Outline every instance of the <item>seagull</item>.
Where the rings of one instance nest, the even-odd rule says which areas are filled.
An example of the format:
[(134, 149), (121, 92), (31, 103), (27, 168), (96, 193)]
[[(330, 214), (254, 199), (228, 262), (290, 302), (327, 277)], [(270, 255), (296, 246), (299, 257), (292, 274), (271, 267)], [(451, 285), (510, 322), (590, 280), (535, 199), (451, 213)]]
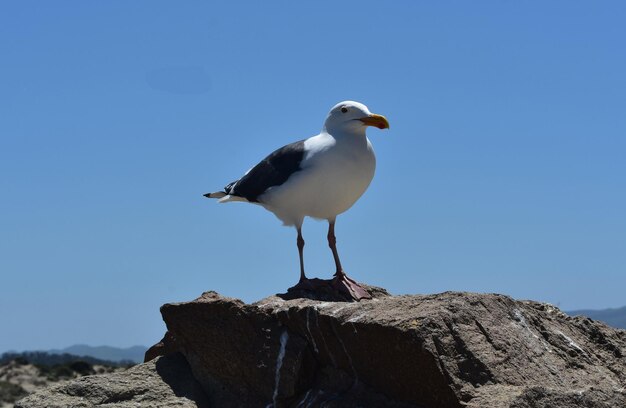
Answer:
[(220, 203), (233, 202), (247, 202), (260, 205), (271, 212), (287, 226), (294, 226), (297, 231), (297, 244), (300, 266), (300, 280), (291, 290), (314, 290), (329, 282), (318, 279), (307, 279), (304, 269), (303, 250), (305, 244), (302, 234), (302, 227), (305, 216), (328, 221), (328, 244), (332, 252), (336, 268), (335, 276), (330, 283), (333, 288), (355, 300), (371, 297), (367, 291), (356, 282), (347, 276), (342, 267), (336, 247), (335, 224), (337, 216), (348, 210), (364, 193), (373, 179), (376, 163), (373, 147), (366, 135), (366, 128), (371, 125), (381, 129), (389, 129), (389, 123), (384, 116), (371, 113), (364, 104), (352, 101), (343, 101), (334, 106), (330, 111), (319, 134), (287, 145), (277, 149), (245, 173), (241, 178), (226, 185), (222, 191), (204, 194), (208, 198), (216, 198)]

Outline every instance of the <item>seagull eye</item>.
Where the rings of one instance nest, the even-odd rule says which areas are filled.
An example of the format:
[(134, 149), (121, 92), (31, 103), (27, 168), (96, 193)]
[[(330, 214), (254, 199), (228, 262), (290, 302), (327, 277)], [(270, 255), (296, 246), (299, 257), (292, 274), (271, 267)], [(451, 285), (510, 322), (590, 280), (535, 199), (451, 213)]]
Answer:
[(347, 113), (348, 109), (349, 108), (343, 107), (341, 109), (342, 114), (343, 113)]

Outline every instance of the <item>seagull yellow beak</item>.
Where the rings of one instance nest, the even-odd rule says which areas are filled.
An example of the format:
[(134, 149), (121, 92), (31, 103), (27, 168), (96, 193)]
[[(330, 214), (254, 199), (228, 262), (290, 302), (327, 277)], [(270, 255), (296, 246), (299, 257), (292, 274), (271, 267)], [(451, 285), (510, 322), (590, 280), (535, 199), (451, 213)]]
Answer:
[(389, 122), (384, 116), (376, 114), (372, 114), (368, 116), (363, 118), (358, 119), (362, 122), (367, 126), (374, 126), (379, 128), (380, 129), (388, 129), (389, 127)]

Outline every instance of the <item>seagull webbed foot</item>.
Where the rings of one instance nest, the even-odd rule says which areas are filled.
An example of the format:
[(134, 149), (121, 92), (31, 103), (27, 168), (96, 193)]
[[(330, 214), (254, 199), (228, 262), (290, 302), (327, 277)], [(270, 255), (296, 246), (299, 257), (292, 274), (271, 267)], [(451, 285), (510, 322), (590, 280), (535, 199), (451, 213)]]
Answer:
[(371, 295), (361, 286), (357, 282), (350, 278), (343, 272), (337, 272), (331, 282), (332, 287), (339, 292), (347, 295), (351, 298), (356, 301), (363, 299), (372, 299)]

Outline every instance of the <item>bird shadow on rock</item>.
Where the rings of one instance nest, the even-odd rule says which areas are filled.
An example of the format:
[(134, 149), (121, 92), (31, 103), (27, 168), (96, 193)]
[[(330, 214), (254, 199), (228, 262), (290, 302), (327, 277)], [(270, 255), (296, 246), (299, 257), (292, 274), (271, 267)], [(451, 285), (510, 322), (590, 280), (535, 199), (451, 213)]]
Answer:
[(155, 364), (157, 373), (161, 378), (172, 390), (177, 397), (183, 397), (191, 400), (195, 402), (198, 408), (209, 408), (210, 404), (208, 398), (199, 382), (194, 377), (187, 361), (181, 353), (176, 352), (160, 357)]
[[(288, 289), (287, 293), (280, 293), (275, 295), (283, 300), (308, 299), (317, 301), (340, 302), (352, 302), (356, 301), (353, 297), (346, 293), (338, 291), (332, 284), (332, 279), (326, 280), (315, 278), (309, 280), (313, 283), (312, 289), (305, 288), (293, 287)], [(360, 283), (359, 284), (372, 298), (380, 298), (392, 295), (383, 288)]]

